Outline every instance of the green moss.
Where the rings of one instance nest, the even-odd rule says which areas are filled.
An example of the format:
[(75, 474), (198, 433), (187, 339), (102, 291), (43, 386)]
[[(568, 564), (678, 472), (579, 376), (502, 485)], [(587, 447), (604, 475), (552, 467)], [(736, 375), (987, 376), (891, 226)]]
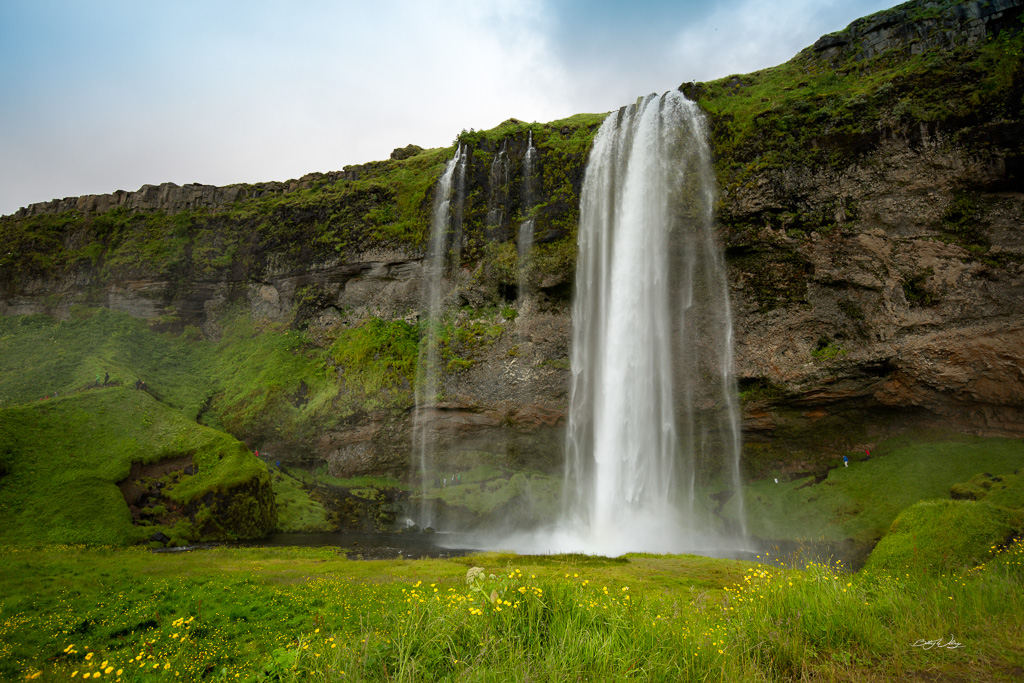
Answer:
[(992, 549), (1010, 542), (1014, 536), (1024, 531), (1024, 514), (984, 502), (943, 500), (931, 500), (918, 503), (904, 510), (894, 521), (888, 533), (881, 539), (868, 560), (868, 569), (882, 569), (894, 572), (930, 572), (959, 571), (976, 566), (989, 558)]
[(367, 411), (385, 408), (403, 410), (411, 404), (418, 352), (418, 332), (416, 327), (403, 321), (387, 321), (377, 318), (369, 318), (357, 327), (341, 331), (328, 352), (336, 368), (345, 394), (338, 407), (347, 414), (360, 410)]
[(236, 316), (225, 325), (223, 336), (213, 350), (210, 368), (211, 378), (218, 390), (209, 405), (211, 423), (256, 443), (281, 437), (302, 439), (319, 431), (325, 422), (330, 425), (331, 402), (337, 390), (330, 368), (326, 365), (324, 351), (312, 344), (305, 332), (267, 323), (256, 323), (246, 316)]
[(741, 380), (739, 384), (740, 393), (739, 394), (740, 400), (744, 402), (757, 402), (761, 401), (770, 402), (783, 398), (786, 394), (785, 386), (777, 383), (766, 377), (758, 377)]
[(278, 512), (278, 521), (277, 530), (284, 532), (308, 532), (327, 531), (332, 528), (323, 505), (312, 499), (298, 480), (283, 472), (273, 472), (272, 477), (276, 505)]
[(950, 495), (953, 499), (983, 501), (1009, 508), (1024, 508), (1024, 473), (1019, 469), (1011, 474), (999, 474), (979, 473), (966, 482), (955, 484), (950, 488)]
[(931, 306), (938, 303), (939, 297), (928, 288), (928, 279), (934, 275), (934, 269), (929, 267), (919, 271), (902, 284), (903, 292), (908, 303), (912, 306)]
[[(421, 328), (421, 339), (427, 339), (427, 325), (431, 324), (435, 326), (432, 337), (436, 341), (438, 370), (443, 373), (452, 374), (462, 372), (474, 366), (481, 354), (503, 337), (508, 320), (502, 316), (501, 309), (497, 307), (478, 309), (466, 308), (449, 312), (444, 319), (433, 323), (423, 322)], [(421, 361), (426, 363), (426, 355)], [(421, 350), (425, 350), (425, 344)]]
[(831, 360), (849, 353), (844, 348), (834, 341), (822, 336), (819, 340), (815, 348), (811, 353), (812, 357), (819, 360)]
[(983, 213), (974, 198), (965, 192), (961, 191), (955, 193), (952, 200), (943, 213), (941, 229), (942, 237), (945, 241), (954, 243), (976, 254), (984, 254), (988, 249), (989, 243), (980, 228), (983, 217)]

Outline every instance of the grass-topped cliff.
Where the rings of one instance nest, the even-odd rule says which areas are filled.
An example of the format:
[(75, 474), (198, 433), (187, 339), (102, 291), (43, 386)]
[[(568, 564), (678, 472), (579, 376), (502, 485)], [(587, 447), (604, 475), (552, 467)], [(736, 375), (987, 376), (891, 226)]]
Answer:
[[(1024, 105), (1024, 87), (1020, 8), (1012, 8), (978, 35), (971, 35), (970, 28), (952, 21), (949, 16), (964, 3), (947, 0), (940, 2), (910, 2), (861, 20), (807, 48), (783, 65), (707, 83), (685, 85), (711, 117), (721, 186), (726, 195), (768, 169), (779, 172), (796, 167), (843, 167), (875, 148), (884, 136), (921, 134), (912, 129), (950, 130), (950, 146), (973, 142), (979, 127), (1019, 121)], [(865, 24), (877, 24), (876, 37), (857, 29)], [(827, 46), (845, 39), (842, 49)], [(881, 40), (884, 52), (871, 45)]]
[[(460, 144), (467, 150), (460, 263), (448, 275), (441, 338), (443, 420), (454, 466), (465, 472), (484, 464), (503, 474), (487, 498), (466, 501), (465, 509), (488, 509), (492, 498), (512, 495), (517, 470), (530, 480), (557, 473), (568, 388), (570, 315), (580, 191), (590, 144), (605, 114), (582, 114), (560, 121), (530, 124), (512, 119), (489, 131), (464, 131), (445, 149), (398, 148), (392, 158), (287, 182), (219, 188), (166, 186), (34, 205), (0, 222), (0, 409), (21, 411), (48, 395), (81, 403), (103, 373), (124, 391), (143, 381), (155, 406), (298, 466), (327, 468), (336, 477), (372, 474), (406, 478), (419, 352), (422, 266), (438, 178)], [(736, 316), (737, 361), (746, 413), (745, 473), (756, 479), (779, 470), (821, 477), (837, 454), (927, 418), (979, 433), (1015, 434), (1023, 400), (1011, 382), (1023, 247), (1018, 238), (1024, 69), (1019, 3), (970, 3), (913, 1), (864, 19), (810, 46), (783, 66), (682, 87), (708, 114), (720, 192), (718, 209)], [(525, 219), (534, 220), (534, 244), (525, 274), (517, 249), (516, 230)], [(523, 161), (530, 136), (538, 153), (533, 198), (524, 196)], [(522, 274), (533, 298), (526, 303), (517, 290)], [(965, 484), (984, 467), (948, 483)], [(508, 172), (491, 173), (500, 158)]]
[[(239, 186), (230, 203), (181, 209), (178, 203), (136, 202), (153, 208), (132, 208), (129, 203), (100, 211), (68, 209), (65, 202), (35, 206), (27, 215), (0, 218), (0, 237), (8, 247), (0, 256), (0, 268), (11, 277), (56, 276), (65, 273), (85, 272), (96, 287), (110, 280), (154, 276), (203, 280), (252, 276), (266, 267), (287, 268), (375, 249), (395, 248), (421, 254), (427, 239), (434, 185), (453, 149), (414, 149), (389, 160), (365, 164), (336, 174), (314, 174), (294, 186)], [(516, 179), (505, 188), (503, 229), (528, 217), (535, 218), (539, 240), (538, 268), (551, 261), (552, 271), (572, 257), (579, 191), (589, 143), (603, 115), (582, 115), (541, 125), (511, 120), (490, 131), (464, 131), (455, 142), (471, 149), (468, 171), (469, 186), (464, 217), (467, 261), (479, 259), (487, 252), (489, 240), (485, 238), (489, 193), (485, 192), (490, 166), (501, 145), (510, 141), (518, 150), (518, 165), (530, 134), (540, 157), (539, 200), (527, 207), (520, 202), (521, 183)]]

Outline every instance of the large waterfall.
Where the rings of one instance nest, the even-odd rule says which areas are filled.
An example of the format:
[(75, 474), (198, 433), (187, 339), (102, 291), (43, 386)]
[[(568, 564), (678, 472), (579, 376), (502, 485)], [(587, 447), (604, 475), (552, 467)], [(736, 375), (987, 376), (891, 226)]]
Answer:
[[(559, 549), (614, 554), (631, 551), (674, 552), (722, 547), (722, 523), (715, 524), (706, 493), (716, 489), (740, 497), (738, 405), (732, 370), (732, 331), (723, 257), (715, 236), (713, 209), (716, 191), (704, 119), (697, 106), (675, 91), (661, 96), (650, 95), (608, 117), (597, 134), (588, 162), (582, 195), (571, 360), (572, 377), (567, 432), (563, 520), (552, 544)], [(744, 537), (743, 523), (727, 532), (733, 539)]]
[[(547, 529), (467, 540), (467, 544), (532, 552), (573, 551), (614, 555), (630, 552), (733, 552), (746, 546), (739, 463), (740, 445), (738, 397), (733, 373), (731, 318), (723, 255), (715, 233), (714, 208), (716, 190), (705, 121), (698, 107), (676, 91), (650, 96), (609, 116), (598, 131), (589, 157), (581, 197), (571, 359), (571, 385), (565, 445), (566, 456), (562, 514)], [(465, 153), (461, 146), (438, 183), (426, 273), (425, 302), (426, 325), (419, 363), (414, 431), (425, 500), (433, 456), (429, 425), (439, 393), (437, 328), (442, 316), (441, 284), (447, 255), (459, 246), (449, 244), (448, 234), (460, 234), (457, 190)], [(509, 178), (507, 147), (502, 145), (492, 165), (488, 225), (493, 232), (501, 225)], [(528, 297), (525, 270), (532, 245), (533, 223), (527, 218), (520, 227), (520, 308)], [(522, 213), (526, 215), (534, 200), (534, 151), (531, 137), (523, 163)], [(432, 523), (431, 510), (422, 510), (419, 522), (425, 526)]]

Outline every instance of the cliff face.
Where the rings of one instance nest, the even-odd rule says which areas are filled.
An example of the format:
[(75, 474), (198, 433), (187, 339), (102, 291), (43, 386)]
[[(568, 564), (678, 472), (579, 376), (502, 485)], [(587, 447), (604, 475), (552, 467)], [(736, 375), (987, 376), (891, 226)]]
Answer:
[[(849, 435), (848, 442), (871, 441), (871, 430), (897, 418), (985, 434), (1020, 436), (1024, 401), (1024, 273), (1023, 194), (1002, 150), (983, 152), (951, 144), (949, 134), (939, 130), (914, 140), (892, 135), (850, 167), (833, 171), (781, 173), (781, 183), (737, 192), (733, 217), (749, 224), (728, 237), (736, 317), (738, 373), (755, 396), (747, 406), (752, 436), (772, 434), (798, 411), (809, 424), (831, 417), (848, 417), (838, 429)], [(804, 233), (764, 219), (766, 213), (791, 205), (794, 197), (810, 204), (843, 206), (830, 230)], [(970, 237), (955, 232), (969, 223)]]
[[(813, 434), (847, 447), (870, 443), (877, 434), (911, 423), (989, 434), (1021, 436), (1022, 399), (1024, 237), (1021, 232), (1024, 203), (1021, 155), (1023, 74), (1019, 52), (1020, 2), (986, 3), (910, 3), (856, 22), (843, 31), (823, 38), (787, 65), (798, 85), (757, 100), (765, 74), (722, 83), (734, 99), (746, 98), (748, 107), (724, 105), (714, 86), (690, 86), (710, 109), (716, 136), (732, 155), (720, 161), (721, 209), (736, 312), (738, 373), (747, 392), (747, 436), (755, 452), (763, 435), (776, 437), (762, 451), (784, 448), (809, 456), (818, 446)], [(856, 86), (840, 92), (830, 91), (828, 83)]]
[[(735, 318), (737, 367), (743, 399), (747, 473), (781, 465), (795, 469), (909, 425), (951, 427), (977, 433), (1024, 437), (1024, 185), (1020, 1), (1000, 0), (990, 3), (912, 2), (857, 22), (775, 69), (682, 88), (709, 113), (721, 190), (719, 209)], [(328, 346), (339, 332), (372, 319), (415, 322), (422, 302), (424, 244), (433, 191), (446, 152), (405, 148), (387, 161), (265, 186), (147, 186), (134, 193), (67, 199), (29, 207), (0, 223), (9, 251), (0, 280), (0, 313), (67, 315), (74, 304), (102, 306), (150, 319), (157, 329), (196, 328), (216, 340), (224, 316), (241, 308), (253, 317), (301, 328)], [(451, 362), (443, 383), (446, 400), (425, 416), (455, 468), (490, 456), (515, 466), (558, 470), (567, 391), (575, 225), (587, 148), (601, 116), (541, 126), (511, 121), (488, 133), (464, 132), (460, 139), (470, 150), (466, 180), (461, 267), (450, 273), (444, 289), (451, 316)], [(333, 473), (402, 472), (408, 463), (411, 392), (402, 411), (357, 410), (341, 424), (324, 426), (315, 438), (274, 437), (273, 450), (329, 461)], [(526, 276), (533, 296), (517, 300), (516, 227), (528, 216), (536, 220), (536, 247)], [(527, 203), (520, 181), (529, 130), (539, 153), (537, 201)], [(494, 163), (504, 149), (507, 169), (495, 179)], [(339, 369), (338, 397), (349, 390)]]

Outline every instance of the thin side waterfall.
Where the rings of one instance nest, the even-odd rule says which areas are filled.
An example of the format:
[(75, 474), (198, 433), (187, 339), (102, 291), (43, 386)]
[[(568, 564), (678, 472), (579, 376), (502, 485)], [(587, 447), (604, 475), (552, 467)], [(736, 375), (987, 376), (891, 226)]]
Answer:
[[(524, 308), (530, 293), (528, 289), (528, 276), (530, 265), (530, 259), (534, 237), (534, 221), (533, 217), (527, 217), (519, 226), (517, 238), (518, 270), (518, 285), (517, 296), (520, 309)], [(535, 164), (536, 150), (533, 143), (531, 130), (528, 137), (528, 145), (523, 160), (522, 214), (528, 215), (534, 204), (536, 191)]]
[(490, 193), (488, 203), (487, 224), (493, 236), (498, 234), (504, 221), (504, 214), (508, 196), (508, 184), (510, 176), (510, 165), (507, 150), (507, 140), (504, 140), (492, 163), (489, 178)]
[(457, 155), (454, 191), (452, 201), (451, 213), (452, 227), (451, 264), (456, 267), (461, 264), (461, 257), (464, 240), (463, 229), (463, 214), (464, 210), (466, 166), (465, 151), (460, 143)]
[(675, 91), (661, 96), (650, 95), (608, 117), (598, 132), (588, 162), (582, 194), (571, 359), (571, 387), (566, 442), (564, 510), (555, 546), (612, 555), (632, 551), (677, 552), (739, 545), (746, 535), (743, 523), (728, 530), (716, 519), (706, 496), (697, 498), (698, 485), (718, 486), (737, 495), (743, 520), (739, 468), (740, 438), (736, 384), (732, 372), (732, 329), (723, 257), (714, 233), (715, 185), (705, 121), (696, 105)]
[[(413, 451), (418, 457), (418, 462), (422, 504), (417, 521), (421, 527), (433, 525), (433, 508), (428, 503), (428, 487), (433, 470), (434, 440), (431, 430), (432, 414), (440, 392), (439, 330), (443, 317), (443, 280), (450, 253), (455, 266), (461, 249), (461, 231), (462, 179), (465, 173), (465, 150), (461, 144), (452, 159), (448, 161), (437, 186), (434, 202), (430, 235), (424, 270), (424, 279), (422, 311), (423, 335), (420, 343), (415, 390), (415, 406), (413, 418)], [(453, 179), (456, 190), (454, 200), (456, 217), (452, 221)]]

